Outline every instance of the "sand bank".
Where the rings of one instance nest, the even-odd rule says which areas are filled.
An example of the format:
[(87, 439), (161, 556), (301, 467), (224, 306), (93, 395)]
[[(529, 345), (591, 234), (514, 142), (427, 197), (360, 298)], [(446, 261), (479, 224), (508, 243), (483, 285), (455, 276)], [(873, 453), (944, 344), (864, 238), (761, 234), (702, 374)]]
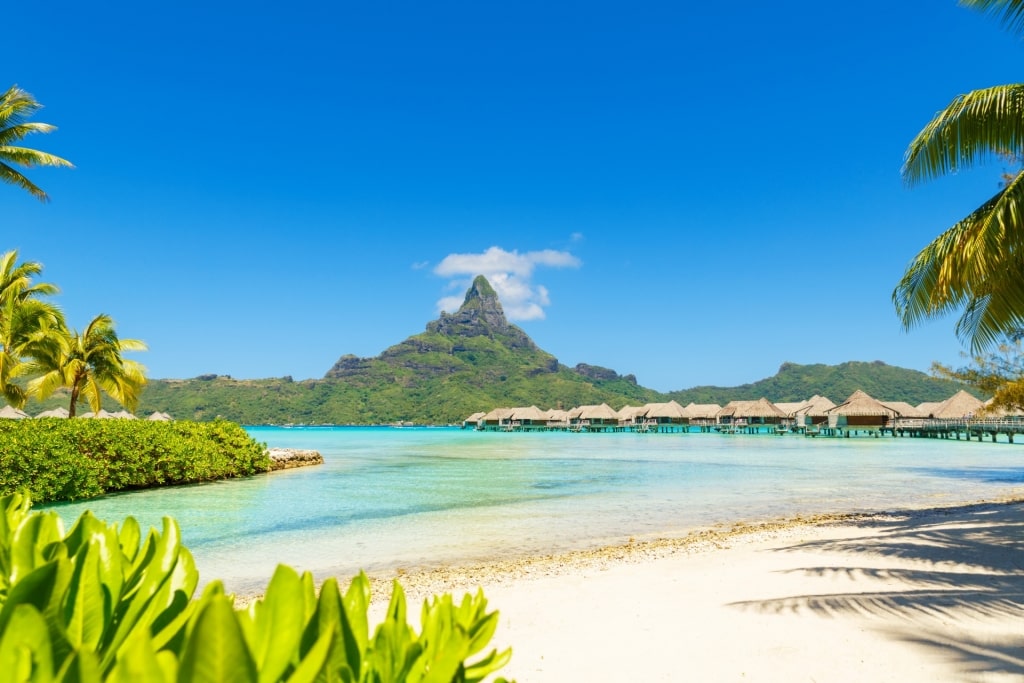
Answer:
[[(917, 511), (825, 517), (703, 530), (683, 539), (639, 543), (555, 556), (398, 574), (412, 601), (442, 591), (466, 592), (482, 585), (493, 607), (502, 612), (495, 644), (514, 647), (513, 661), (502, 673), (524, 682), (593, 680), (796, 681), (1004, 681), (1024, 679), (1024, 502), (1016, 501)], [(389, 577), (375, 577), (376, 609), (382, 612)]]

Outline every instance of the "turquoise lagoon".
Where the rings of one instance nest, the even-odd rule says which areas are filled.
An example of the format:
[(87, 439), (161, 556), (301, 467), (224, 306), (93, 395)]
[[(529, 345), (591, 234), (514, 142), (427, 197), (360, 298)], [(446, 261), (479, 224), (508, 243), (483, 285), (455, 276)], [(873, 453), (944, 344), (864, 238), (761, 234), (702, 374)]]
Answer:
[(270, 446), (318, 449), (326, 464), (237, 480), (120, 494), (79, 503), (52, 506), (68, 523), (87, 508), (109, 522), (133, 515), (145, 526), (158, 526), (164, 514), (177, 518), (204, 580), (222, 578), (230, 591), (247, 592), (263, 588), (277, 563), (287, 563), (322, 577), (385, 570), (516, 557), (626, 542), (630, 539), (682, 536), (696, 527), (808, 514), (937, 506), (1024, 495), (1024, 449), (1019, 445), (904, 438), (814, 439), (791, 435), (487, 433), (444, 428), (253, 428), (249, 433)]

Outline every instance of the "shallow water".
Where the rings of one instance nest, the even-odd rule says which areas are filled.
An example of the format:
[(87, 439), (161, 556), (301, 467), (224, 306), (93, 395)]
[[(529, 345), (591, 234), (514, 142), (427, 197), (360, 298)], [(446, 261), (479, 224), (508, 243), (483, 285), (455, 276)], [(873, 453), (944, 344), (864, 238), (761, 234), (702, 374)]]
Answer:
[(86, 502), (53, 506), (68, 523), (87, 508), (109, 522), (134, 514), (144, 526), (158, 526), (162, 515), (176, 516), (204, 579), (223, 578), (229, 590), (248, 592), (264, 586), (277, 563), (285, 562), (321, 577), (400, 567), (410, 568), (545, 553), (655, 537), (681, 536), (693, 528), (718, 523), (820, 513), (944, 505), (1024, 494), (1024, 452), (1019, 445), (904, 438), (812, 439), (792, 435), (488, 433), (441, 428), (255, 428), (249, 433), (271, 446), (317, 449), (324, 455), (325, 464), (244, 479), (115, 495)]

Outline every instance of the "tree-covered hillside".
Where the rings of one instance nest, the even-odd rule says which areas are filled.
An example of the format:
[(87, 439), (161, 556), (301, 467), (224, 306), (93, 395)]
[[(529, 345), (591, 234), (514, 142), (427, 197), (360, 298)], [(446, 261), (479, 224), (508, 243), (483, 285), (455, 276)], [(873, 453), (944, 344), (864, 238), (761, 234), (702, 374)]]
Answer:
[(723, 404), (731, 400), (755, 400), (763, 396), (774, 402), (795, 402), (804, 400), (815, 394), (820, 394), (839, 404), (859, 388), (879, 400), (904, 401), (914, 405), (927, 401), (942, 401), (964, 387), (957, 383), (933, 378), (922, 372), (888, 365), (880, 361), (868, 362), (852, 361), (833, 366), (821, 364), (803, 365), (784, 363), (776, 375), (753, 383), (734, 387), (700, 386), (668, 393), (671, 398), (684, 405), (690, 402)]

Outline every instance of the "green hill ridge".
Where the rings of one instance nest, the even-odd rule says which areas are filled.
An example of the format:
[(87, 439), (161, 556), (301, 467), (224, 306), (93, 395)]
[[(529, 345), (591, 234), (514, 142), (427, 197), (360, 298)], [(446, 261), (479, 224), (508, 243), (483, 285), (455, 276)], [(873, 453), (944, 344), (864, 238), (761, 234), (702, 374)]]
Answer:
[[(390, 347), (374, 358), (342, 355), (321, 379), (294, 381), (290, 377), (248, 380), (212, 375), (180, 380), (151, 380), (143, 393), (139, 414), (160, 410), (181, 419), (209, 420), (218, 416), (245, 424), (383, 424), (406, 421), (422, 424), (456, 424), (472, 413), (502, 407), (537, 405), (542, 408), (564, 408), (606, 402), (614, 408), (674, 399), (684, 405), (690, 402), (725, 404), (728, 400), (766, 398), (773, 401), (799, 401), (820, 393), (839, 403), (859, 387), (879, 399), (913, 402), (944, 400), (958, 390), (960, 385), (931, 378), (923, 373), (876, 362), (850, 362), (835, 366), (784, 363), (775, 376), (738, 387), (698, 387), (664, 394), (638, 385), (633, 375), (622, 375), (611, 369), (581, 363), (571, 369), (540, 348), (523, 330), (507, 321), (496, 292), (484, 276), (475, 278), (461, 307), (453, 314), (444, 313), (426, 325), (426, 330)], [(59, 397), (44, 403), (27, 407), (32, 414), (67, 400)]]

